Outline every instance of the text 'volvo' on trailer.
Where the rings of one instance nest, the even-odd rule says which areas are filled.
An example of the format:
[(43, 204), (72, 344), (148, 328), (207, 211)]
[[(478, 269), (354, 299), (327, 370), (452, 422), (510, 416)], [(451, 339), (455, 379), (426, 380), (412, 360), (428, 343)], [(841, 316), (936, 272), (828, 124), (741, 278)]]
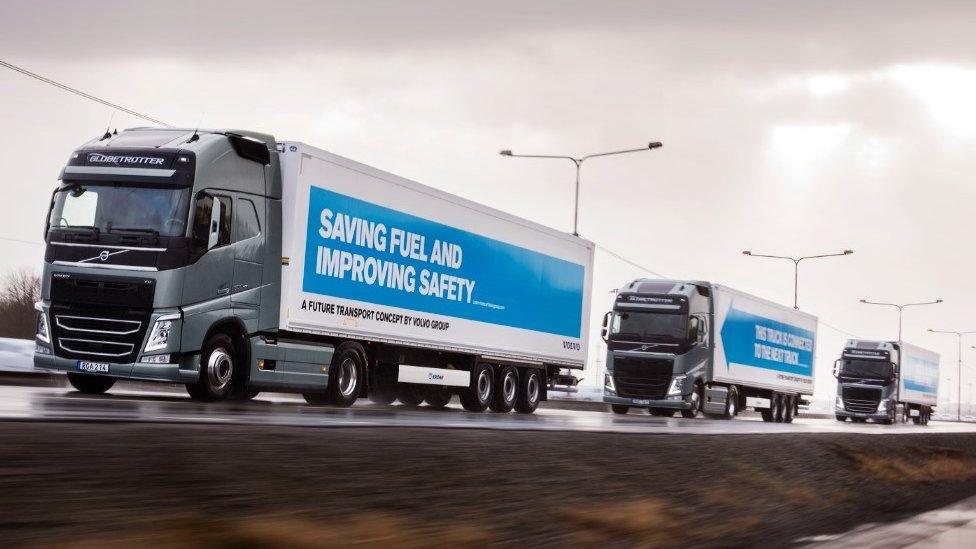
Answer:
[(605, 316), (603, 334), (608, 347), (604, 399), (616, 413), (625, 413), (632, 407), (648, 408), (654, 416), (671, 416), (678, 412), (688, 419), (702, 413), (712, 416), (731, 418), (747, 406), (758, 410), (765, 421), (792, 422), (801, 396), (813, 394), (817, 317), (727, 287), (706, 282), (640, 279), (629, 283), (618, 292), (612, 311)]
[(366, 395), (374, 401), (443, 407), (456, 393), (465, 409), (533, 412), (562, 369), (584, 368), (594, 245), (587, 241), (312, 147), (254, 132), (136, 129), (90, 141), (73, 153), (51, 198), (35, 357), (36, 367), (66, 371), (72, 385), (83, 392), (102, 393), (120, 378), (184, 383), (193, 398), (251, 398), (260, 391), (300, 392), (310, 402), (346, 406)]

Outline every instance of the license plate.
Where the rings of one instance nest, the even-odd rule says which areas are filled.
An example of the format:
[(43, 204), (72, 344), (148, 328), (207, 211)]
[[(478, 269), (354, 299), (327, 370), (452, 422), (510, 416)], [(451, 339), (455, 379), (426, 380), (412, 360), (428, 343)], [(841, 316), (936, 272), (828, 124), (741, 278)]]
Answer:
[(633, 399), (632, 402), (636, 405), (646, 405), (650, 404), (650, 400), (648, 399)]
[(92, 373), (109, 373), (109, 363), (104, 363), (85, 361), (76, 361), (76, 370), (81, 372)]

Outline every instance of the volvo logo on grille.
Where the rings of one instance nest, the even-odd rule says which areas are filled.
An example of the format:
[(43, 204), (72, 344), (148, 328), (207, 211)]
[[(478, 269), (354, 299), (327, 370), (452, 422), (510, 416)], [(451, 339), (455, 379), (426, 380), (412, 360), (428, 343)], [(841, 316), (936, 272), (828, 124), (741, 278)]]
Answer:
[(112, 252), (108, 250), (101, 251), (98, 255), (80, 261), (77, 263), (84, 263), (91, 262), (97, 260), (104, 262), (108, 261), (110, 258), (119, 254), (125, 253), (131, 251), (128, 249), (125, 249)]

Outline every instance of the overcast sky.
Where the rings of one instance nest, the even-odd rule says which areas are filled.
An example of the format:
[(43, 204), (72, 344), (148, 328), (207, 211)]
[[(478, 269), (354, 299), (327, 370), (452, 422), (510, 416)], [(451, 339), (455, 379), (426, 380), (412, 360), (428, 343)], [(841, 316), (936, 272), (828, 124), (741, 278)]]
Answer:
[[(15, 2), (0, 0), (0, 58), (176, 125), (256, 129), (308, 143), (560, 229), (572, 229), (572, 164), (499, 157), (499, 148), (528, 153), (585, 154), (664, 141), (664, 149), (593, 161), (584, 165), (580, 228), (582, 235), (665, 276), (715, 281), (788, 304), (792, 301), (792, 264), (744, 257), (740, 250), (804, 256), (853, 248), (855, 255), (801, 265), (800, 307), (821, 317), (817, 388), (821, 397), (832, 392), (831, 365), (849, 332), (863, 338), (896, 338), (897, 311), (860, 305), (858, 298), (906, 302), (945, 298), (945, 304), (906, 312), (904, 339), (941, 352), (943, 376), (955, 392), (956, 339), (926, 333), (926, 328), (976, 330), (976, 298), (970, 284), (976, 260), (972, 245), (976, 126), (976, 4), (969, 2), (384, 2)], [(71, 149), (106, 129), (112, 110), (0, 68), (0, 160), (7, 174), (0, 237), (40, 243), (48, 197)], [(609, 307), (609, 290), (646, 273), (598, 251), (593, 317)], [(42, 245), (0, 240), (5, 266), (40, 267)], [(604, 351), (594, 331), (590, 361), (595, 368)], [(113, 128), (146, 124), (116, 113)], [(975, 334), (963, 359), (976, 366)], [(976, 369), (969, 367), (962, 384), (964, 401)], [(588, 384), (601, 376), (590, 370)]]

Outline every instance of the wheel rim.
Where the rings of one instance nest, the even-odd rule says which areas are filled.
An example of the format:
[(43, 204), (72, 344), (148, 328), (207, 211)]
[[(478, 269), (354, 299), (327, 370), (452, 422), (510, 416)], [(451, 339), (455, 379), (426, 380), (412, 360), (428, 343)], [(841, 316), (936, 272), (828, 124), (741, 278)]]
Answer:
[(735, 400), (733, 396), (729, 403), (729, 415), (731, 416), (735, 416), (736, 414), (736, 404)]
[(344, 397), (349, 397), (354, 393), (357, 387), (358, 377), (358, 370), (356, 362), (351, 358), (346, 358), (340, 365), (338, 369), (338, 386), (340, 394)]
[(503, 390), (506, 402), (513, 402), (516, 397), (517, 387), (514, 372), (508, 372), (504, 378), (503, 383)]
[(538, 377), (534, 374), (530, 374), (527, 385), (527, 391), (528, 399), (530, 403), (535, 403), (539, 396), (539, 388)]
[(692, 410), (693, 412), (697, 412), (699, 407), (700, 401), (700, 396), (697, 390), (695, 390), (692, 394), (691, 399), (692, 397), (692, 403), (693, 405)]
[(487, 369), (483, 369), (479, 374), (477, 382), (477, 389), (479, 398), (482, 402), (487, 401), (490, 395), (491, 384), (489, 374)]
[(210, 384), (217, 390), (223, 389), (230, 381), (233, 373), (233, 362), (232, 358), (223, 347), (213, 350), (208, 360), (207, 367), (207, 374)]

